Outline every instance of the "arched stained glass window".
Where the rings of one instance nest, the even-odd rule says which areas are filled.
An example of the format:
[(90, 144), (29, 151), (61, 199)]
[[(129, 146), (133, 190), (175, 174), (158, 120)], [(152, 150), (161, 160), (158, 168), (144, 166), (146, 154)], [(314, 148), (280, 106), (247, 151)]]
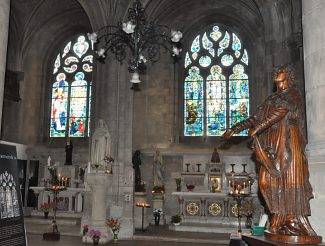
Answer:
[[(248, 118), (249, 114), (249, 78), (247, 73), (249, 64), (248, 53), (241, 40), (239, 35), (215, 25), (196, 35), (186, 53), (184, 63), (185, 70), (184, 93), (184, 136), (220, 136), (224, 133), (226, 129), (231, 127), (238, 122)], [(243, 136), (248, 135), (246, 130), (236, 135)]]
[(53, 80), (51, 95), (51, 103), (50, 137), (85, 137), (89, 136), (90, 115), (91, 96), (93, 61), (92, 49), (90, 44), (86, 35), (80, 35), (75, 39), (71, 40), (63, 47), (61, 52), (55, 56), (56, 58), (53, 65)]

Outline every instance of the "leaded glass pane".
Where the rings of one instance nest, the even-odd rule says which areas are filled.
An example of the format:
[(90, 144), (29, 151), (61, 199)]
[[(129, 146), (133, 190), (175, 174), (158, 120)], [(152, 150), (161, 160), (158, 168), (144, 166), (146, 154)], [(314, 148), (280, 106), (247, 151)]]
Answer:
[(200, 69), (194, 66), (189, 70), (189, 75), (185, 79), (184, 89), (185, 93), (184, 98), (185, 96), (184, 107), (184, 134), (187, 136), (203, 136), (203, 79), (200, 73)]
[(58, 54), (54, 64), (54, 69), (53, 74), (55, 74), (58, 70), (58, 69), (60, 66), (60, 54)]
[(63, 52), (62, 58), (64, 58), (69, 51), (70, 51), (71, 47), (71, 40), (65, 47), (63, 51)]
[(222, 65), (227, 66), (233, 65), (232, 64), (234, 60), (232, 56), (227, 54), (225, 55), (223, 55), (221, 59), (221, 61)]
[(239, 51), (241, 48), (241, 42), (237, 35), (233, 33), (232, 36), (233, 36), (232, 49), (235, 51)]
[(212, 47), (211, 49), (210, 47), (209, 52), (212, 56), (213, 58), (215, 55), (215, 51)]
[(208, 67), (211, 63), (211, 58), (208, 56), (202, 56), (201, 58), (200, 56), (199, 63), (202, 67)]
[(86, 53), (89, 47), (88, 41), (87, 43), (85, 40), (85, 36), (79, 36), (77, 43), (74, 44), (73, 49), (76, 55), (80, 58)]
[(207, 109), (206, 113), (207, 123), (207, 136), (220, 136), (224, 132), (226, 125), (226, 111), (227, 113), (226, 100), (227, 97), (226, 92), (226, 82), (225, 77), (222, 73), (221, 67), (217, 65), (210, 68), (210, 74), (207, 78), (206, 85), (206, 105)]
[(185, 106), (184, 104), (185, 112), (185, 124), (184, 135), (187, 136), (202, 136), (203, 134), (203, 109), (202, 100), (185, 100)]
[(248, 55), (246, 49), (244, 51), (243, 57), (242, 55), (241, 61), (245, 63), (247, 66), (248, 64)]
[(68, 94), (68, 83), (64, 80), (66, 79), (65, 74), (61, 73), (57, 75), (57, 80), (54, 84), (53, 82), (52, 91), (52, 97), (51, 118), (50, 133), (50, 137), (65, 137), (66, 131), (67, 112)]
[[(248, 65), (248, 57), (247, 50), (243, 49), (243, 45), (239, 36), (231, 32), (221, 30), (215, 25), (210, 33), (203, 32), (195, 37), (190, 48), (192, 54), (186, 53), (184, 66), (188, 71), (189, 75), (185, 78), (184, 87), (184, 136), (219, 136), (223, 134), (225, 130), (237, 122), (247, 118), (249, 113), (249, 83), (248, 76), (244, 73), (248, 66), (236, 64), (239, 58), (244, 64)], [(200, 69), (195, 66), (189, 67), (190, 64), (195, 63), (197, 57)], [(209, 75), (203, 78), (200, 74), (206, 74), (209, 67), (211, 67)], [(247, 131), (245, 131), (237, 135), (247, 135)], [(232, 74), (227, 78), (224, 74), (230, 74), (232, 68)], [(217, 57), (214, 56), (217, 51)]]
[(82, 60), (82, 62), (85, 62), (90, 61), (88, 62), (93, 63), (93, 55), (87, 55), (89, 56), (85, 56)]
[(64, 62), (66, 64), (64, 65), (69, 65), (70, 63), (75, 62), (77, 63), (79, 61), (76, 57), (70, 56), (71, 57), (67, 57)]
[(209, 40), (206, 33), (205, 32), (202, 38), (202, 44), (204, 49), (208, 50), (213, 47), (213, 43)]
[(63, 67), (64, 70), (68, 73), (73, 73), (77, 70), (78, 66), (75, 64), (74, 64), (70, 67)]
[(83, 64), (83, 66), (82, 67), (85, 72), (92, 72), (93, 70), (93, 66), (91, 66), (88, 64)]
[(192, 62), (189, 56), (189, 54), (190, 53), (186, 52), (185, 61), (185, 68), (191, 64)]
[(69, 124), (69, 136), (72, 137), (80, 137), (85, 135), (85, 121), (87, 114), (87, 83), (84, 79), (84, 75), (82, 72), (78, 72), (75, 77), (75, 81), (71, 84), (70, 105)]
[[(244, 67), (239, 64), (234, 66), (232, 75), (230, 75), (229, 82), (229, 93), (230, 115), (230, 127), (240, 121), (248, 118), (249, 114), (249, 89), (248, 76), (244, 72)], [(247, 135), (247, 131), (239, 134), (237, 135)]]
[(221, 41), (220, 40), (219, 47), (224, 49), (228, 48), (230, 41), (230, 37), (228, 32), (226, 32), (224, 37)]
[(214, 30), (210, 33), (210, 37), (215, 41), (217, 41), (222, 35), (223, 34), (219, 31), (219, 27), (218, 26), (214, 26), (213, 29)]
[(191, 47), (191, 52), (196, 53), (194, 52), (199, 52), (200, 50), (200, 35), (198, 35), (194, 40)]
[(91, 73), (93, 70), (93, 60), (92, 49), (88, 41), (84, 35), (80, 35), (77, 40), (69, 41), (62, 51), (61, 54), (59, 53), (54, 63), (54, 73), (60, 72), (56, 77), (56, 81), (52, 87), (52, 101), (51, 114), (50, 137), (82, 137), (89, 136), (90, 106), (91, 86), (86, 82), (85, 72), (87, 73), (88, 79), (91, 78)]

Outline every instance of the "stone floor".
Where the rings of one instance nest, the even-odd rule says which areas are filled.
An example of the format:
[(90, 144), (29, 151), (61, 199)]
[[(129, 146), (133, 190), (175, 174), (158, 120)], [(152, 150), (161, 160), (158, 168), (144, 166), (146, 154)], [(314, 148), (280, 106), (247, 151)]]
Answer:
[[(229, 245), (230, 238), (230, 234), (226, 233), (208, 233), (186, 232), (182, 232), (170, 231), (167, 226), (150, 226), (146, 232), (136, 231), (132, 239), (133, 240), (120, 240), (117, 245), (124, 246), (153, 246), (151, 245), (160, 246), (188, 246), (207, 245), (212, 244), (215, 246), (224, 246)], [(73, 246), (86, 245), (81, 242), (81, 237), (71, 236), (61, 236), (61, 240), (56, 242), (46, 241), (42, 241), (42, 235), (40, 234), (27, 233), (28, 246), (53, 246), (66, 245)], [(105, 245), (114, 245), (111, 241)]]

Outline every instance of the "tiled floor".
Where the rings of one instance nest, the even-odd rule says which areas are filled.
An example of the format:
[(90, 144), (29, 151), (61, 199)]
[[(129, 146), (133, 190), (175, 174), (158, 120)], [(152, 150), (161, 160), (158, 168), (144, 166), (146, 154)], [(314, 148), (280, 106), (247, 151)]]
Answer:
[[(182, 232), (170, 231), (167, 226), (150, 226), (146, 232), (138, 231), (134, 234), (133, 240), (120, 240), (117, 245), (123, 246), (190, 246), (206, 245), (207, 246), (210, 244), (216, 246), (225, 246), (229, 244), (230, 234), (205, 233), (189, 232)], [(81, 237), (69, 236), (61, 236), (60, 241), (53, 242), (49, 241), (42, 241), (42, 234), (35, 234), (27, 233), (28, 246), (56, 246), (63, 245), (72, 246), (87, 245), (82, 243)], [(116, 245), (110, 242), (105, 245)]]

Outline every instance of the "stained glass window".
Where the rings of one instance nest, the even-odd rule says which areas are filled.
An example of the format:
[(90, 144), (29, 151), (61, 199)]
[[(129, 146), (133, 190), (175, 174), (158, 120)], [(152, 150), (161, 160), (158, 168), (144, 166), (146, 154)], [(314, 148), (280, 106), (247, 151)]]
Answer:
[[(248, 53), (238, 33), (235, 33), (225, 27), (214, 25), (201, 32), (196, 35), (186, 53), (184, 64), (185, 70), (184, 93), (184, 136), (220, 136), (224, 133), (226, 129), (231, 127), (238, 122), (248, 118), (249, 114), (249, 87), (248, 64)], [(236, 134), (243, 136), (247, 135), (247, 131)]]
[(92, 49), (86, 35), (80, 35), (66, 44), (65, 44), (60, 52), (56, 56), (53, 66), (51, 98), (51, 109), (50, 132), (50, 137), (85, 137), (89, 136), (91, 94), (93, 63)]

